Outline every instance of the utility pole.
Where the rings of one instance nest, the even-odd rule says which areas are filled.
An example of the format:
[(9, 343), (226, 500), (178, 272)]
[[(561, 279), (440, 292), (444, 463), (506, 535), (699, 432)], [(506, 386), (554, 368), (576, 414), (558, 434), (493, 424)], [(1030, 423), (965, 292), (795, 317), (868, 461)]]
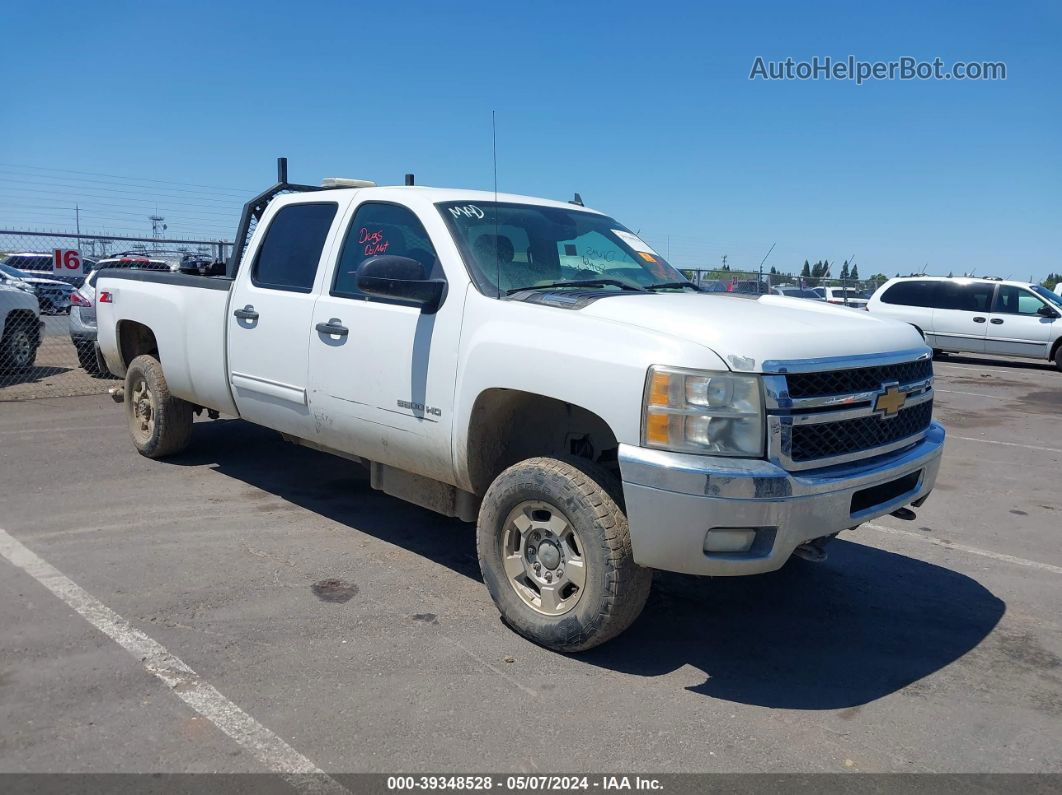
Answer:
[[(152, 223), (152, 237), (157, 240), (162, 237), (162, 233), (169, 227), (164, 223), (165, 219), (160, 215), (158, 215), (156, 209), (156, 214), (149, 216), (149, 219)], [(158, 243), (153, 243), (154, 248), (158, 248)]]
[(76, 223), (76, 232), (78, 236), (78, 248), (80, 248), (80, 235), (79, 212), (79, 204), (75, 203)]

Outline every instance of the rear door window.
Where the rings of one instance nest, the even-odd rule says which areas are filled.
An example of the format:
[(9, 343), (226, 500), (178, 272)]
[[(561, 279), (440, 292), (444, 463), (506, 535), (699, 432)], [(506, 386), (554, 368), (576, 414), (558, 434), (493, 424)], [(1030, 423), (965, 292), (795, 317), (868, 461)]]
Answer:
[(251, 274), (252, 282), (257, 287), (308, 293), (312, 289), (325, 241), (338, 208), (336, 202), (294, 204), (281, 208), (272, 220), (256, 255)]
[(995, 285), (987, 283), (978, 283), (964, 284), (952, 282), (940, 282), (939, 308), (962, 311), (988, 313), (991, 309), (993, 296), (995, 289)]
[(883, 303), (898, 305), (902, 305), (922, 307), (932, 307), (936, 305), (937, 283), (932, 281), (904, 281), (896, 283), (887, 289), (880, 299)]

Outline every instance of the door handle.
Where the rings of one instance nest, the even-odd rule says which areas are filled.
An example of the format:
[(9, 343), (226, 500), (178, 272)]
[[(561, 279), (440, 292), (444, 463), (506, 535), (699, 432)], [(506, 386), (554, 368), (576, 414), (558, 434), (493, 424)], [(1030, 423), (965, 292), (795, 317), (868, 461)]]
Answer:
[(986, 322), (986, 318), (982, 317), (974, 317), (972, 322), (978, 323), (982, 323)]
[(989, 322), (996, 325), (1000, 325), (1004, 323), (1004, 320), (999, 318), (994, 318)]
[(252, 305), (248, 304), (242, 309), (237, 309), (232, 313), (237, 319), (255, 321), (259, 319), (259, 314)]
[(323, 334), (340, 336), (344, 337), (348, 335), (349, 331), (347, 327), (343, 326), (340, 318), (332, 318), (326, 323), (318, 323), (315, 327), (317, 331)]

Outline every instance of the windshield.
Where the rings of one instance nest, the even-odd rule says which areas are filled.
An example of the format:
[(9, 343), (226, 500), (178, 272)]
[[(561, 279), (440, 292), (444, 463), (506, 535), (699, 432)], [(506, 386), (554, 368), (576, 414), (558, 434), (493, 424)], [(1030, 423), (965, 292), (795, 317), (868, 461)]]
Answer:
[(613, 284), (602, 284), (603, 289), (644, 288), (656, 285), (688, 282), (682, 275), (636, 235), (609, 217), (589, 212), (526, 204), (485, 202), (446, 202), (437, 205), (452, 232), (474, 281), (484, 294), (491, 295), (567, 282), (579, 282), (584, 287), (597, 280), (607, 280)]
[(1062, 307), (1062, 297), (1047, 289), (1039, 285), (1034, 285), (1030, 287), (1037, 295), (1058, 307)]
[(10, 276), (20, 279), (25, 279), (30, 278), (27, 274), (9, 265), (4, 264), (0, 264), (0, 271)]

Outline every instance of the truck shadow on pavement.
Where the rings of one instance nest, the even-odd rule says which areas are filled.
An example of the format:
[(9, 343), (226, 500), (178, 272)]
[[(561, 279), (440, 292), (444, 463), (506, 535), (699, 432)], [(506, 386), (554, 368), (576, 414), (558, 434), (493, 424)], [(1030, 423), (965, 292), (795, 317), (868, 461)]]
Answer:
[[(987, 637), (1005, 613), (1006, 604), (969, 576), (927, 562), (850, 541), (836, 540), (829, 547), (829, 561), (815, 565), (794, 558), (779, 572), (751, 577), (701, 578), (657, 572), (652, 595), (640, 619), (618, 639), (573, 658), (590, 665), (637, 676), (658, 677), (690, 665), (704, 673), (706, 681), (687, 690), (713, 698), (774, 708), (835, 710), (860, 706), (906, 687), (960, 659)], [(236, 420), (196, 424), (192, 449), (171, 461), (179, 465), (210, 466), (216, 471), (356, 530), (400, 547), (479, 582), (473, 526), (448, 519), (371, 490), (363, 468), (350, 462), (283, 442), (274, 432)], [(484, 592), (485, 610), (494, 610)]]

